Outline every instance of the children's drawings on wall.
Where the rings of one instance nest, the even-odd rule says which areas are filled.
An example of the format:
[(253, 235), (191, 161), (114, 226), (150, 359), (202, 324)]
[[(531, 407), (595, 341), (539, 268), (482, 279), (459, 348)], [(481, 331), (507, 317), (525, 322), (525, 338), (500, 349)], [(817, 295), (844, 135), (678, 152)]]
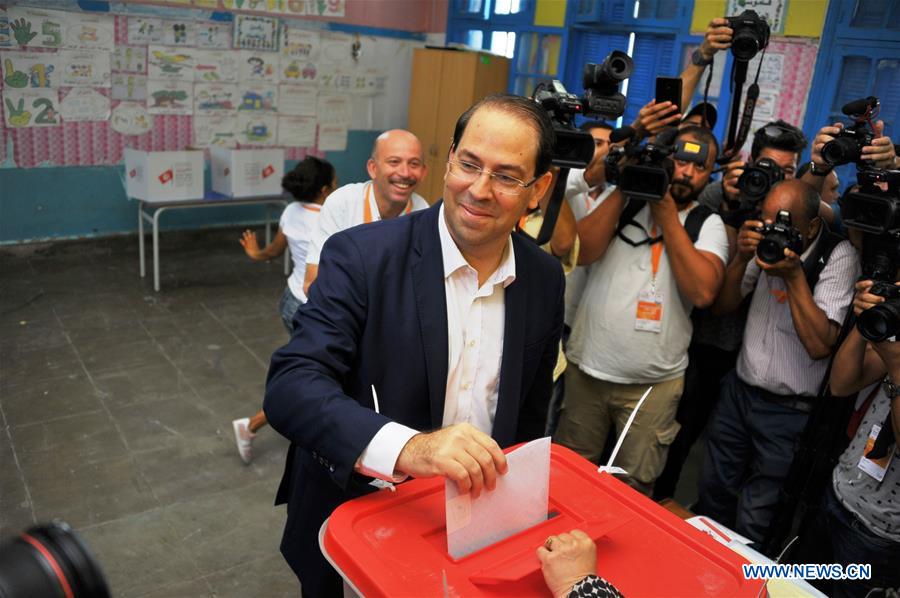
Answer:
[[(114, 48), (114, 17), (102, 16), (87, 16), (75, 14), (64, 21), (65, 31), (64, 47), (71, 49), (88, 50), (103, 52), (112, 52)], [(73, 13), (63, 13), (67, 15), (73, 15)]]
[(292, 116), (278, 115), (278, 130), (277, 141), (278, 145), (300, 147), (311, 147), (315, 145), (316, 137), (317, 122), (315, 117), (303, 116)]
[(196, 29), (193, 21), (163, 21), (163, 29), (162, 44), (170, 46), (196, 46)]
[(149, 79), (147, 83), (147, 97), (148, 111), (152, 114), (183, 115), (190, 115), (193, 111), (193, 81), (173, 81)]
[(21, 47), (63, 48), (63, 32), (69, 18), (69, 13), (57, 11), (41, 10), (15, 6), (8, 7), (8, 14), (14, 45)]
[(113, 54), (112, 63), (112, 69), (115, 71), (133, 73), (145, 73), (147, 69), (147, 48), (142, 46), (117, 46)]
[(196, 83), (194, 87), (194, 114), (233, 114), (237, 107), (239, 97), (237, 84)]
[(283, 84), (279, 86), (279, 104), (278, 109), (280, 114), (312, 117), (316, 116), (318, 89), (304, 86)]
[(194, 115), (193, 120), (193, 145), (197, 147), (208, 147), (212, 146), (229, 147), (235, 147), (238, 141), (237, 134), (237, 121), (233, 116), (219, 115)]
[(192, 81), (194, 77), (194, 63), (193, 48), (179, 48), (160, 46), (149, 46), (148, 51), (148, 76), (152, 79), (164, 79), (184, 81)]
[(153, 124), (153, 118), (142, 104), (133, 102), (121, 102), (112, 112), (110, 119), (110, 124), (113, 130), (123, 135), (141, 135), (149, 132)]
[(199, 48), (222, 49), (230, 49), (232, 45), (232, 27), (228, 24), (217, 22), (196, 23), (196, 46)]
[(61, 73), (61, 79), (60, 84), (64, 86), (78, 86), (111, 87), (110, 53), (106, 52), (74, 51), (59, 51), (59, 58)]
[(252, 15), (236, 14), (234, 20), (234, 48), (274, 52), (278, 50), (279, 32), (279, 21), (274, 18)]
[(144, 75), (125, 73), (113, 73), (111, 77), (111, 98), (114, 100), (137, 101), (144, 101), (147, 97), (147, 77)]
[(347, 144), (348, 129), (347, 125), (336, 125), (320, 124), (318, 128), (318, 141), (317, 146), (320, 151), (345, 151)]
[(163, 22), (161, 19), (140, 17), (128, 17), (128, 43), (134, 45), (144, 45), (161, 43), (163, 39)]
[(212, 83), (217, 82), (238, 82), (238, 63), (240, 59), (239, 53), (230, 51), (194, 50), (194, 79), (198, 82)]
[(3, 96), (4, 106), (3, 110), (5, 123), (8, 128), (21, 128), (57, 126), (60, 122), (58, 90), (42, 88), (43, 89), (4, 89)]
[(318, 59), (320, 42), (319, 33), (315, 31), (311, 31), (297, 28), (286, 25), (283, 30), (282, 57), (304, 61), (313, 61)]
[(239, 112), (257, 113), (264, 112), (275, 112), (277, 109), (277, 87), (274, 85), (263, 84), (247, 85), (240, 85), (240, 101), (238, 107)]
[(278, 62), (279, 54), (271, 52), (260, 52), (248, 50), (240, 50), (239, 73), (239, 80), (242, 82), (276, 82), (278, 79), (279, 67)]
[(268, 146), (276, 144), (277, 117), (273, 114), (243, 113), (239, 113), (237, 121), (238, 137), (239, 143), (250, 145), (261, 145)]
[(59, 86), (60, 71), (57, 54), (46, 52), (19, 52), (12, 51), (0, 53), (0, 63), (2, 67), (3, 87), (18, 89), (31, 88), (54, 88)]
[(60, 103), (60, 111), (64, 122), (89, 121), (104, 121), (110, 118), (110, 99), (93, 88), (71, 88)]
[(9, 23), (9, 19), (7, 11), (5, 7), (0, 7), (0, 48), (7, 48), (13, 46), (13, 41), (12, 34)]
[(352, 117), (352, 105), (348, 96), (339, 95), (319, 94), (317, 101), (317, 116), (320, 124), (339, 125), (348, 125)]
[(318, 85), (319, 70), (314, 62), (308, 61), (301, 59), (281, 56), (279, 66), (279, 80), (289, 83), (303, 84), (313, 86)]

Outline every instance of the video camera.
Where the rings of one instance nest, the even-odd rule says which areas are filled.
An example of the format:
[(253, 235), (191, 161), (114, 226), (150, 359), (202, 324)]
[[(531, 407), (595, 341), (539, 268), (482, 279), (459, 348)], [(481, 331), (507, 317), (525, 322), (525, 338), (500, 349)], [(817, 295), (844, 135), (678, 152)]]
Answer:
[(746, 10), (739, 15), (726, 18), (728, 25), (733, 31), (731, 50), (735, 60), (745, 62), (752, 60), (757, 53), (767, 47), (769, 40), (770, 28), (766, 20), (761, 17), (753, 10)]
[(674, 159), (706, 164), (709, 148), (705, 143), (687, 139), (676, 140), (678, 131), (675, 127), (666, 128), (656, 136), (654, 140), (642, 145), (634, 142), (634, 130), (630, 127), (623, 127), (611, 132), (610, 141), (614, 143), (627, 139), (631, 140), (624, 146), (612, 147), (606, 159), (606, 181), (617, 185), (619, 189), (627, 198), (646, 201), (660, 201), (668, 191), (674, 171)]
[(761, 261), (768, 264), (774, 264), (785, 258), (784, 249), (789, 249), (798, 255), (802, 253), (803, 245), (803, 238), (800, 232), (793, 226), (790, 212), (781, 209), (776, 216), (775, 222), (756, 229), (764, 236), (758, 243), (756, 254)]
[(880, 106), (878, 98), (871, 96), (845, 104), (842, 108), (842, 113), (854, 120), (854, 124), (841, 130), (835, 139), (825, 144), (822, 148), (821, 153), (823, 161), (831, 167), (847, 164), (854, 162), (861, 165), (861, 156), (862, 148), (872, 144), (874, 133), (871, 126), (872, 120), (878, 113)]
[(615, 119), (624, 114), (626, 99), (618, 90), (619, 84), (630, 76), (634, 68), (633, 60), (626, 53), (616, 50), (608, 55), (601, 64), (588, 63), (584, 65), (583, 74), (584, 97), (580, 97), (568, 92), (559, 80), (539, 83), (532, 96), (548, 113), (553, 123), (557, 138), (552, 160), (554, 166), (571, 168), (586, 168), (594, 155), (594, 140), (588, 133), (577, 130), (573, 123), (576, 115), (597, 116), (608, 119)]

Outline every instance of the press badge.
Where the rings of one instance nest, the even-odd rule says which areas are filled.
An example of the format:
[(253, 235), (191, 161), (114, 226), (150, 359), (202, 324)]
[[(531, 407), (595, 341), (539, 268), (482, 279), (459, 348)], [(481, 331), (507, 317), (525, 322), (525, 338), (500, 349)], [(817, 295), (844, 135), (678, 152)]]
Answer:
[(662, 294), (651, 289), (639, 292), (636, 313), (635, 329), (639, 331), (645, 331), (658, 333), (661, 332), (662, 304)]
[(881, 425), (875, 424), (873, 427), (867, 439), (866, 444), (859, 462), (858, 467), (864, 472), (879, 482), (883, 481), (885, 475), (895, 455), (896, 449), (896, 444), (892, 443), (886, 455), (880, 458), (871, 458), (868, 456), (871, 452), (881, 430)]

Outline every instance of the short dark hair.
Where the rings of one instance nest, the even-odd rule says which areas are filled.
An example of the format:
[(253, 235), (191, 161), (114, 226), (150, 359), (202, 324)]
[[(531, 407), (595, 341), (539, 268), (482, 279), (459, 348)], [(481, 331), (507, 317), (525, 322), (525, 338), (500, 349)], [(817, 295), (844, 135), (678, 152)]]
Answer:
[(689, 125), (679, 129), (676, 138), (677, 139), (687, 136), (691, 136), (700, 141), (706, 144), (712, 148), (714, 159), (718, 157), (719, 145), (717, 140), (709, 128), (698, 125)]
[(599, 120), (590, 120), (584, 122), (578, 127), (580, 131), (584, 132), (588, 132), (593, 129), (603, 129), (611, 131), (615, 128), (611, 124), (605, 121)]
[(296, 165), (294, 169), (284, 175), (281, 186), (297, 200), (303, 202), (310, 202), (317, 199), (323, 186), (331, 185), (335, 177), (335, 170), (332, 164), (327, 161), (314, 156), (308, 156)]
[(500, 93), (487, 96), (473, 105), (460, 116), (455, 126), (451, 151), (456, 149), (472, 116), (481, 108), (489, 108), (507, 112), (527, 121), (538, 133), (539, 139), (534, 176), (539, 177), (549, 170), (553, 151), (556, 141), (556, 135), (551, 121), (546, 111), (532, 99), (505, 93)]
[[(799, 155), (805, 148), (807, 144), (807, 140), (801, 130), (794, 126), (780, 119), (779, 120), (768, 123), (757, 130), (754, 134), (751, 150), (751, 159), (755, 161), (759, 156), (762, 150), (768, 148), (791, 152), (795, 153)], [(783, 132), (774, 138), (765, 133), (766, 128), (770, 126), (776, 126)]]

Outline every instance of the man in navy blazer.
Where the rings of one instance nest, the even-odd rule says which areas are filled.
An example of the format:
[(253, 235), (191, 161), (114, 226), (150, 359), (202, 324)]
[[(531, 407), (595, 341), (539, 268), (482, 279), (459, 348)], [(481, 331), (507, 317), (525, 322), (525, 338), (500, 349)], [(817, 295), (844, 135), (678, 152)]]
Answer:
[(501, 94), (483, 99), (459, 118), (448, 162), (442, 203), (406, 217), (355, 227), (333, 235), (324, 246), (318, 274), (306, 304), (295, 313), (293, 339), (272, 356), (264, 405), (269, 424), (292, 442), (276, 504), (287, 502), (287, 521), (280, 549), (300, 581), (304, 596), (342, 595), (341, 580), (319, 551), (318, 534), (322, 523), (340, 503), (374, 490), (372, 477), (401, 482), (406, 477), (446, 476), (474, 495), (494, 487), (497, 476), (506, 472), (506, 460), (500, 448), (543, 435), (563, 319), (564, 278), (559, 262), (513, 230), (520, 217), (536, 204), (551, 183), (550, 158), (555, 137), (547, 114), (533, 100)]

